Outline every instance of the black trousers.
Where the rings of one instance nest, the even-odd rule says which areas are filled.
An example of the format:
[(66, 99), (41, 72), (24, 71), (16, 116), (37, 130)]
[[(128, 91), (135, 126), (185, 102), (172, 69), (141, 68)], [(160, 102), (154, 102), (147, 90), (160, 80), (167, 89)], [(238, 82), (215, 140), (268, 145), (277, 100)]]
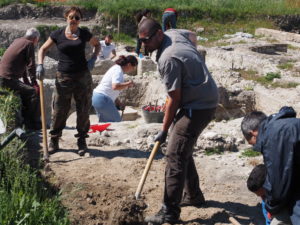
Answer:
[(200, 134), (213, 118), (215, 113), (215, 107), (214, 109), (194, 110), (191, 111), (183, 109), (177, 114), (172, 125), (166, 155), (167, 163), (165, 173), (165, 186), (163, 204), (173, 213), (180, 214), (180, 209), (179, 204), (184, 193), (192, 198), (198, 195), (201, 191), (199, 184), (199, 178), (192, 155), (193, 154), (194, 146)]
[(24, 119), (23, 123), (24, 123), (26, 129), (41, 129), (40, 110), (40, 104), (39, 97), (36, 92), (35, 88), (29, 85), (25, 84), (17, 79), (8, 79), (1, 77), (1, 82), (0, 82), (2, 87), (7, 88), (13, 91), (17, 94), (19, 94), (22, 102), (22, 115)]

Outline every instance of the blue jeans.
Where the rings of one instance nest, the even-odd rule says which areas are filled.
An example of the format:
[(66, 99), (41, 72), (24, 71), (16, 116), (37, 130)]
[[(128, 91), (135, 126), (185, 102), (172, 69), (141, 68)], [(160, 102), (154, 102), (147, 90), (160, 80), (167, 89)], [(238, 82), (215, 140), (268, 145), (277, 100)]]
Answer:
[(94, 92), (93, 91), (92, 102), (93, 107), (94, 107), (99, 119), (99, 122), (119, 122), (121, 121), (121, 117), (114, 103), (111, 98), (103, 94)]
[(162, 21), (162, 28), (164, 33), (167, 29), (173, 28), (171, 29), (176, 29), (176, 19), (177, 21), (176, 14), (173, 12), (165, 12), (164, 14), (163, 12)]

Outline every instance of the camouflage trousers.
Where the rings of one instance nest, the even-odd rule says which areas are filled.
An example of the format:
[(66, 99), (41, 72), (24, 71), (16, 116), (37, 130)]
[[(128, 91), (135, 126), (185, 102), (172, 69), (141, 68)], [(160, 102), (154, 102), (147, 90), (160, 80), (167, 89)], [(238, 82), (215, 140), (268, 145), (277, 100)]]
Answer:
[(72, 96), (74, 99), (76, 104), (77, 122), (76, 128), (78, 132), (74, 137), (88, 137), (87, 133), (88, 133), (90, 124), (89, 117), (89, 112), (91, 107), (92, 85), (92, 80), (91, 75), (89, 71), (84, 71), (80, 72), (76, 72), (69, 74), (58, 72), (56, 73), (55, 89), (52, 104), (52, 121), (50, 131), (50, 137), (61, 137), (62, 131), (66, 125), (66, 121), (69, 115), (71, 104)]

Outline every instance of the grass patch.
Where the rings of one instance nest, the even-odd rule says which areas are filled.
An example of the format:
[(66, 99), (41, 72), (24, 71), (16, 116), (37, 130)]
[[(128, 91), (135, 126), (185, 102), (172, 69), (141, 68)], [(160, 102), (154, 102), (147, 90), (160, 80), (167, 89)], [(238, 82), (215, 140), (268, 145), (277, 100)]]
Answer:
[(251, 85), (246, 85), (248, 86), (244, 86), (244, 90), (247, 91), (253, 91), (254, 89), (255, 88)]
[(12, 92), (6, 89), (0, 88), (0, 106), (1, 104), (0, 111), (0, 117), (6, 127), (7, 131), (7, 132), (11, 132), (16, 126), (16, 120), (17, 114), (20, 110), (21, 103), (20, 99), (14, 96)]
[[(263, 19), (257, 18), (258, 19), (244, 20), (237, 20), (233, 22), (228, 22), (222, 21), (224, 22), (213, 21), (205, 19), (199, 21), (182, 23), (184, 24), (180, 27), (185, 27), (188, 29), (195, 30), (195, 27), (204, 27), (204, 31), (198, 35), (204, 38), (208, 38), (208, 41), (198, 41), (199, 44), (207, 47), (216, 46), (221, 46), (217, 41), (223, 39), (224, 34), (234, 34), (238, 32), (250, 33), (254, 35), (256, 28), (261, 27), (271, 28), (275, 28), (273, 22), (267, 19)], [(235, 44), (241, 44), (246, 43), (244, 40), (240, 42)], [(224, 45), (226, 45), (225, 43), (224, 41)]]
[(271, 84), (272, 87), (277, 88), (277, 87), (282, 88), (294, 88), (298, 86), (300, 84), (296, 82), (289, 82), (283, 83), (285, 82), (281, 83), (279, 82), (275, 82)]
[(246, 149), (241, 153), (241, 157), (254, 157), (259, 156), (262, 154), (259, 152), (255, 151), (251, 148), (247, 149)]
[(293, 50), (299, 50), (299, 47), (289, 44), (288, 45), (288, 49)]
[(277, 65), (277, 68), (285, 70), (289, 70), (293, 69), (294, 65), (292, 62), (287, 62), (285, 63), (281, 63)]
[(40, 38), (39, 42), (42, 43), (44, 43), (49, 37), (51, 32), (52, 32), (59, 29), (60, 27), (56, 25), (50, 25), (52, 26), (44, 25), (38, 25), (37, 27), (36, 25), (36, 29), (40, 32)]
[(115, 18), (119, 13), (123, 17), (133, 17), (137, 12), (147, 8), (151, 10), (154, 18), (161, 20), (161, 15), (164, 9), (170, 7), (175, 7), (179, 13), (179, 22), (185, 20), (194, 19), (198, 20), (204, 18), (210, 18), (221, 21), (233, 21), (241, 19), (256, 18), (260, 16), (271, 16), (295, 14), (300, 14), (300, 7), (298, 3), (293, 3), (297, 0), (267, 0), (263, 1), (259, 0), (253, 0), (249, 1), (241, 0), (184, 0), (167, 0), (163, 1), (159, 0), (137, 0), (133, 1), (121, 0), (77, 0), (55, 1), (51, 1), (47, 0), (43, 1), (33, 0), (0, 0), (0, 6), (2, 6), (13, 3), (34, 3), (41, 6), (51, 3), (52, 4), (62, 4), (78, 5), (88, 9), (97, 9), (102, 12), (105, 12)]
[(4, 56), (3, 55), (6, 50), (5, 48), (1, 48), (0, 46), (0, 56)]
[[(257, 82), (267, 87), (268, 86), (275, 87), (273, 88), (279, 87), (279, 82), (272, 83), (275, 78), (281, 78), (281, 77), (280, 73), (274, 73), (272, 72), (268, 73), (264, 76), (258, 76), (256, 71), (250, 70), (235, 70), (238, 71), (241, 75), (241, 77), (247, 80), (252, 80)], [(290, 82), (290, 84), (288, 83), (286, 83), (284, 87), (284, 83), (280, 83), (281, 86), (280, 87), (290, 88), (297, 84), (297, 83)]]
[(205, 155), (209, 156), (212, 155), (220, 155), (224, 153), (223, 149), (221, 148), (223, 147), (211, 147), (213, 148), (209, 148), (205, 149)]
[(180, 17), (193, 15), (195, 17), (202, 18), (206, 16), (217, 19), (222, 19), (226, 18), (231, 19), (240, 18), (244, 18), (248, 15), (272, 15), (295, 14), (300, 12), (300, 8), (297, 4), (293, 4), (289, 1), (281, 0), (267, 0), (263, 1), (257, 0), (246, 1), (242, 0), (213, 0), (215, 1), (207, 0), (167, 0), (163, 1), (159, 0), (137, 0), (133, 1), (119, 0), (74, 0), (68, 2), (81, 5), (87, 8), (97, 8), (101, 11), (108, 12), (113, 15), (120, 14), (130, 16), (136, 12), (143, 9), (148, 8), (153, 11), (154, 16), (161, 15), (162, 10), (169, 7), (175, 7), (180, 13)]
[[(31, 167), (23, 161), (25, 154), (24, 142), (16, 138), (4, 148), (0, 150), (0, 204), (1, 208), (0, 213), (0, 224), (6, 225), (15, 224), (37, 225), (35, 224), (51, 225), (55, 224), (62, 225), (68, 225), (70, 223), (67, 217), (67, 213), (64, 207), (62, 207), (57, 190), (50, 185), (43, 179), (38, 170)], [(17, 111), (20, 109), (20, 100), (10, 92), (0, 89), (0, 115), (7, 125), (7, 133), (0, 136), (0, 140), (7, 136), (15, 127), (14, 125)]]
[(116, 42), (121, 43), (129, 45), (135, 45), (136, 43), (135, 39), (129, 35), (128, 35), (124, 33), (118, 33), (120, 34), (114, 33), (113, 35), (115, 43)]

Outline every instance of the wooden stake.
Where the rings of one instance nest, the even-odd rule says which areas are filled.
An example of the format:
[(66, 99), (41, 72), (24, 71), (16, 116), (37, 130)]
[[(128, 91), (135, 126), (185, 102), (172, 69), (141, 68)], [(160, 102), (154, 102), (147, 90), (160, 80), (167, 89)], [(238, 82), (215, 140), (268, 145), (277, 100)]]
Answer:
[(118, 20), (117, 31), (118, 37), (119, 39), (120, 29), (120, 14), (118, 14)]

